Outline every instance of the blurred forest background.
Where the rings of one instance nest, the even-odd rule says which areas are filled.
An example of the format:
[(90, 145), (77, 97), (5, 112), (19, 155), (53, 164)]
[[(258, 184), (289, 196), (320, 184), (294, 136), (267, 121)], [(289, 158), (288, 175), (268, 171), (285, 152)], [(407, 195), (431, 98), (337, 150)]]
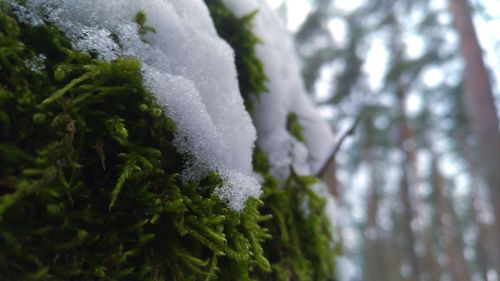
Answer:
[(353, 134), (347, 136), (335, 158), (335, 169), (329, 171), (331, 190), (337, 200), (337, 229), (343, 244), (344, 257), (340, 258), (338, 266), (342, 281), (456, 280), (500, 280), (500, 222), (494, 218), (500, 218), (500, 140), (498, 116), (500, 101), (500, 1), (496, 0), (287, 0), (267, 0), (284, 19), (289, 30), (294, 33), (297, 50), (301, 58), (306, 86), (320, 105), (322, 113), (330, 122), (339, 142), (346, 133), (354, 128)]

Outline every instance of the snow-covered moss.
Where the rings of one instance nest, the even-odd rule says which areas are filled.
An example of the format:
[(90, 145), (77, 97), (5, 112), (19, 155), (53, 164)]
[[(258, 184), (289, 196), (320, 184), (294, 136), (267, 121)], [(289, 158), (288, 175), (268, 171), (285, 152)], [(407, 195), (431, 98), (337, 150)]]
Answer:
[[(37, 26), (21, 25), (6, 13), (3, 5), (0, 14), (0, 264), (0, 280), (236, 280), (248, 280), (253, 272), (265, 272), (271, 268), (263, 254), (262, 242), (270, 236), (257, 224), (264, 219), (258, 212), (259, 200), (250, 198), (241, 212), (232, 211), (213, 192), (224, 183), (214, 172), (195, 182), (185, 182), (180, 178), (187, 155), (180, 154), (175, 145), (176, 123), (164, 116), (164, 110), (144, 85), (140, 63), (137, 59), (121, 58), (107, 62), (73, 49), (71, 42), (54, 26), (47, 24)], [(41, 56), (47, 57), (35, 71), (26, 62)]]
[[(272, 171), (277, 163), (268, 161), (269, 152), (254, 147), (255, 132), (248, 114), (243, 107), (242, 93), (247, 106), (264, 107), (266, 96), (276, 96), (277, 85), (286, 85), (272, 71), (272, 60), (263, 62), (252, 20), (259, 16), (252, 10), (239, 17), (217, 0), (207, 1), (216, 29), (202, 0), (139, 1), (79, 1), (73, 0), (35, 1), (0, 1), (0, 280), (333, 280), (335, 246), (331, 240), (330, 227), (324, 215), (324, 200), (311, 190), (317, 179), (296, 172), (292, 162), (280, 167), (287, 170), (286, 178), (276, 178)], [(304, 116), (317, 116), (301, 109), (286, 106), (284, 112), (284, 123), (277, 126), (287, 134), (286, 142), (294, 140), (306, 155), (316, 155), (310, 147), (306, 148), (300, 141), (312, 142)], [(235, 48), (235, 67), (232, 50), (217, 37), (217, 32)], [(260, 189), (253, 170), (262, 178), (263, 193), (259, 201)], [(268, 142), (277, 141), (261, 131), (258, 135)], [(14, 13), (7, 9), (7, 2), (14, 6)]]
[(304, 127), (302, 126), (296, 113), (292, 112), (289, 112), (287, 116), (287, 123), (286, 127), (289, 134), (293, 136), (294, 138), (300, 142), (305, 143), (306, 143), (306, 139), (304, 135)]
[[(340, 245), (333, 242), (332, 230), (329, 219), (325, 213), (326, 199), (319, 196), (314, 190), (314, 185), (318, 183), (318, 179), (310, 176), (299, 176), (293, 171), (286, 181), (282, 182), (270, 174), (270, 165), (265, 153), (261, 150), (257, 149), (254, 154), (254, 168), (264, 176), (263, 189), (264, 193), (262, 197), (264, 204), (260, 212), (272, 216), (272, 220), (266, 221), (263, 226), (269, 229), (272, 239), (264, 242), (265, 255), (271, 263), (273, 271), (271, 275), (266, 274), (260, 277), (259, 280), (335, 280), (335, 271), (334, 260), (340, 251)], [(303, 209), (308, 209), (305, 213)]]
[[(268, 78), (268, 94), (263, 94), (253, 99), (251, 112), (254, 124), (257, 130), (257, 143), (267, 154), (272, 165), (271, 173), (281, 179), (287, 178), (291, 165), (300, 175), (305, 175), (318, 172), (333, 148), (333, 136), (329, 127), (317, 111), (304, 89), (300, 72), (292, 41), (284, 26), (263, 0), (223, 0), (227, 7), (237, 16), (241, 17), (258, 10), (253, 20), (252, 31), (263, 43), (256, 46), (256, 55), (264, 64), (264, 71)], [(305, 143), (296, 140), (287, 129), (287, 120), (290, 113), (296, 114), (303, 129)]]
[[(256, 198), (260, 195), (260, 187), (252, 171), (251, 156), (256, 136), (255, 129), (245, 108), (238, 87), (237, 75), (232, 50), (225, 42), (218, 37), (206, 6), (199, 0), (163, 1), (89, 0), (85, 1), (75, 0), (26, 0), (22, 6), (17, 5), (15, 10), (19, 16), (31, 24), (50, 23), (58, 28), (71, 39), (73, 47), (85, 53), (94, 54), (99, 58), (109, 61), (121, 56), (137, 58), (141, 63), (141, 71), (144, 78), (144, 83), (177, 126), (174, 142), (178, 150), (190, 157), (182, 174), (186, 180), (199, 180), (212, 171), (217, 171), (225, 182), (216, 192), (232, 208), (236, 210), (243, 209), (246, 199), (252, 196)], [(147, 33), (147, 26), (156, 32)], [(8, 0), (16, 4), (16, 0)], [(140, 14), (147, 15), (147, 23), (145, 17)]]
[[(262, 199), (264, 203), (261, 212), (272, 217), (262, 224), (271, 232), (272, 238), (264, 243), (264, 254), (270, 261), (273, 270), (271, 274), (257, 274), (259, 280), (335, 280), (334, 259), (339, 251), (339, 245), (334, 243), (330, 221), (325, 212), (326, 200), (313, 190), (319, 180), (315, 177), (304, 175), (298, 175), (290, 162), (286, 167), (288, 172), (285, 179), (276, 178), (272, 173), (273, 164), (268, 159), (268, 153), (258, 147), (254, 150), (253, 159), (254, 168), (263, 178), (263, 192)], [(229, 11), (222, 0), (205, 0), (212, 14), (218, 33), (234, 48), (236, 61), (258, 61), (256, 50), (259, 44), (266, 44), (265, 40), (256, 40), (252, 31), (254, 27), (252, 21), (248, 22), (249, 18), (260, 17), (257, 10), (239, 18)], [(254, 81), (259, 84), (267, 81), (265, 69), (269, 70), (273, 67), (262, 68), (260, 63), (257, 67), (247, 64), (237, 64), (239, 76), (240, 92), (248, 94), (247, 98), (254, 101), (249, 105), (249, 109), (262, 110), (263, 105), (259, 101), (269, 100), (266, 95), (280, 95), (284, 93), (269, 92), (255, 93), (255, 89), (265, 87), (248, 86), (243, 81)], [(297, 114), (291, 112), (286, 115), (286, 122), (283, 129), (292, 137), (294, 142), (306, 143), (304, 129)], [(246, 6), (248, 2), (241, 2), (236, 5)], [(283, 79), (274, 74), (272, 79)], [(279, 120), (269, 119), (268, 122), (273, 123)], [(261, 134), (257, 137), (270, 137), (265, 134)], [(264, 61), (261, 65), (265, 66), (270, 62)], [(282, 84), (287, 81), (274, 81)], [(278, 108), (284, 105), (273, 104)], [(279, 141), (274, 138), (268, 141)], [(279, 127), (280, 123), (272, 125)], [(237, 24), (243, 20), (244, 24)], [(270, 25), (269, 29), (276, 28)], [(253, 51), (248, 50), (250, 45)]]
[(245, 101), (245, 105), (248, 110), (252, 112), (252, 103), (250, 97), (258, 98), (263, 93), (268, 91), (266, 83), (267, 78), (264, 72), (264, 67), (262, 62), (257, 58), (256, 47), (261, 41), (252, 31), (253, 20), (258, 11), (257, 10), (239, 18), (226, 8), (222, 0), (205, 0), (210, 12), (216, 28), (219, 35), (230, 44), (233, 49), (238, 51), (235, 55), (235, 62), (239, 78), (238, 80), (240, 92)]

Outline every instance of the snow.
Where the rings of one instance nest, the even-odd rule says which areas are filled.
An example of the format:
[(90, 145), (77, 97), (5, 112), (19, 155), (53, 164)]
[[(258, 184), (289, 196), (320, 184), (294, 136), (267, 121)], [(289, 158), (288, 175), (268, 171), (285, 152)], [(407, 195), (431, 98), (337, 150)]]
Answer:
[[(15, 0), (9, 0), (19, 15), (24, 21), (35, 25), (50, 22), (57, 26), (72, 40), (74, 47), (82, 51), (94, 53), (101, 59), (112, 60), (120, 56), (139, 58), (142, 64), (142, 72), (146, 87), (150, 89), (164, 109), (167, 115), (175, 121), (177, 130), (174, 142), (178, 150), (191, 156), (183, 175), (186, 180), (200, 179), (213, 169), (219, 173), (225, 182), (216, 192), (223, 201), (227, 202), (229, 207), (235, 210), (243, 209), (246, 199), (251, 196), (258, 197), (261, 192), (258, 181), (252, 169), (252, 154), (256, 133), (250, 117), (244, 108), (243, 101), (239, 92), (233, 51), (225, 42), (218, 37), (207, 8), (202, 0), (138, 0), (134, 1), (118, 0), (27, 0), (24, 8), (16, 4)], [(133, 19), (140, 10), (148, 16), (146, 24), (155, 28), (157, 33), (147, 33), (143, 39), (138, 33), (138, 27)], [(117, 36), (119, 43), (112, 39), (112, 34)]]
[[(311, 174), (319, 171), (333, 148), (333, 136), (329, 127), (312, 103), (304, 88), (293, 44), (287, 31), (277, 16), (273, 13), (264, 0), (224, 0), (225, 5), (238, 16), (243, 16), (255, 10), (259, 11), (254, 20), (253, 32), (264, 42), (257, 46), (257, 55), (264, 64), (264, 70), (269, 79), (268, 87), (270, 92), (261, 94), (259, 99), (253, 99), (254, 109), (252, 114), (258, 137), (257, 144), (267, 153), (272, 166), (272, 173), (282, 179), (289, 175), (291, 166), (300, 174)], [(304, 133), (306, 140), (306, 146), (299, 142), (286, 130), (287, 115), (291, 112), (297, 113), (299, 121), (304, 128)]]
[[(175, 121), (177, 130), (174, 143), (179, 151), (191, 157), (182, 174), (186, 180), (200, 179), (210, 171), (217, 171), (225, 182), (216, 192), (233, 210), (241, 210), (249, 196), (258, 197), (261, 191), (257, 178), (252, 169), (252, 151), (258, 134), (257, 144), (268, 154), (272, 167), (272, 173), (282, 179), (288, 177), (291, 166), (299, 174), (313, 174), (319, 171), (333, 148), (333, 136), (327, 123), (322, 119), (304, 89), (292, 42), (285, 28), (263, 0), (225, 0), (226, 5), (238, 16), (246, 15), (255, 10), (259, 10), (254, 23), (253, 31), (264, 43), (257, 46), (257, 55), (264, 64), (265, 72), (269, 79), (269, 93), (263, 93), (259, 99), (254, 99), (253, 124), (249, 114), (245, 110), (238, 86), (233, 50), (218, 36), (207, 8), (202, 0), (139, 0), (135, 1), (117, 0), (27, 0), (23, 6), (16, 4), (17, 0), (8, 0), (23, 21), (36, 25), (46, 22), (53, 23), (71, 39), (76, 49), (97, 55), (100, 59), (113, 60), (121, 56), (138, 58), (141, 62), (145, 86), (155, 95), (159, 104), (163, 106), (167, 115)], [(298, 116), (300, 124), (304, 127), (305, 145), (289, 134), (286, 127), (288, 114), (293, 112)], [(140, 10), (147, 15), (147, 25), (155, 28), (156, 32), (140, 36), (134, 18)]]

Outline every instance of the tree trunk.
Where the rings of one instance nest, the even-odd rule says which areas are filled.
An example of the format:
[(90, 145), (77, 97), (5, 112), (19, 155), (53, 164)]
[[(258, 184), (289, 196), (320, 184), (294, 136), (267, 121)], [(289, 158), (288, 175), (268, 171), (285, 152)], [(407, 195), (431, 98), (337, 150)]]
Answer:
[[(421, 281), (421, 274), (418, 257), (416, 251), (416, 236), (411, 226), (414, 219), (414, 211), (410, 184), (414, 182), (415, 168), (414, 164), (415, 162), (414, 148), (411, 144), (413, 140), (412, 132), (409, 126), (405, 110), (406, 89), (403, 84), (401, 77), (395, 77), (392, 82), (398, 102), (400, 123), (399, 121), (399, 144), (404, 156), (402, 167), (402, 173), (400, 185), (400, 199), (403, 205), (402, 228), (405, 241), (406, 251), (411, 271), (410, 281)], [(402, 59), (402, 48), (400, 42), (400, 35), (399, 24), (396, 19), (393, 26), (394, 31), (391, 44), (391, 51), (394, 57), (393, 59), (395, 64), (399, 63)]]
[[(414, 219), (413, 197), (410, 189), (416, 178), (415, 175), (416, 171), (415, 162), (415, 153), (413, 134), (408, 122), (405, 110), (406, 89), (402, 81), (401, 77), (397, 77), (392, 81), (398, 102), (400, 123), (399, 121), (399, 142), (400, 148), (404, 155), (402, 166), (402, 173), (400, 185), (400, 196), (403, 207), (403, 233), (406, 239), (406, 249), (412, 274), (410, 280), (421, 280), (421, 274), (418, 257), (416, 251), (416, 236), (411, 226)], [(400, 62), (402, 58), (402, 48), (399, 41), (399, 25), (396, 19), (394, 23), (394, 32), (392, 40), (392, 52), (394, 56), (394, 64)]]
[(402, 168), (404, 169), (401, 181), (401, 188), (400, 192), (401, 200), (403, 204), (403, 231), (405, 238), (406, 252), (407, 252), (411, 270), (412, 277), (411, 280), (420, 280), (420, 270), (419, 266), (418, 257), (416, 253), (416, 238), (411, 226), (414, 217), (413, 210), (411, 202), (411, 197), (409, 188), (408, 175), (406, 168)]
[(476, 223), (478, 230), (478, 236), (475, 244), (476, 256), (476, 263), (479, 271), (483, 280), (488, 280), (488, 272), (490, 268), (494, 268), (497, 266), (496, 257), (498, 254), (495, 249), (495, 247), (490, 247), (496, 243), (492, 243), (492, 238), (496, 240), (495, 234), (491, 235), (492, 225), (488, 225), (483, 222), (482, 223), (479, 213), (481, 211), (476, 209), (477, 203), (480, 199), (476, 194), (475, 190), (472, 190), (471, 199), (471, 204), (473, 205), (471, 208), (472, 213), (472, 217)]
[(371, 169), (370, 182), (370, 189), (371, 193), (368, 199), (366, 211), (366, 221), (363, 229), (365, 246), (364, 253), (364, 280), (369, 281), (387, 280), (386, 275), (387, 271), (385, 266), (383, 241), (377, 221), (377, 215), (379, 210), (380, 200), (380, 195), (378, 178), (376, 169), (376, 165), (373, 160), (372, 149), (371, 144), (367, 143), (364, 148), (364, 155), (365, 161)]
[(425, 262), (425, 266), (427, 270), (429, 279), (425, 280), (440, 280), (441, 272), (441, 266), (437, 260), (437, 256), (435, 253), (435, 231), (431, 224), (427, 228), (424, 235), (426, 251)]
[(406, 250), (404, 246), (405, 242), (401, 234), (402, 224), (403, 220), (401, 212), (399, 210), (393, 209), (390, 214), (393, 225), (392, 232), (388, 234), (386, 238), (385, 248), (386, 265), (389, 270), (387, 274), (388, 278), (387, 281), (405, 281), (408, 279), (404, 277), (403, 278), (401, 269), (405, 256), (404, 254)]
[(472, 213), (471, 217), (478, 228), (478, 236), (475, 247), (477, 255), (476, 262), (481, 275), (484, 280), (488, 280), (487, 274), (490, 269), (494, 269), (500, 274), (500, 254), (497, 247), (493, 247), (490, 245), (500, 245), (495, 229), (496, 229), (495, 225), (486, 222), (481, 217), (481, 213), (485, 211), (480, 206), (487, 204), (479, 193), (479, 186), (477, 183), (478, 176), (476, 168), (477, 164), (471, 152), (470, 147), (466, 145), (465, 136), (458, 136), (460, 148), (472, 180), (470, 196), (471, 211)]
[[(454, 18), (454, 25), (461, 38), (460, 43), (460, 47), (465, 63), (465, 87), (467, 104), (471, 119), (471, 125), (473, 133), (477, 137), (479, 153), (482, 165), (482, 172), (484, 172), (490, 191), (497, 222), (500, 218), (500, 172), (497, 171), (500, 167), (500, 135), (498, 119), (495, 104), (488, 72), (482, 58), (482, 53), (473, 24), (471, 10), (466, 0), (450, 0), (450, 11)], [(497, 230), (500, 234), (500, 224), (497, 223)]]
[(437, 166), (437, 160), (434, 156), (431, 163), (432, 167), (432, 184), (435, 196), (435, 207), (437, 220), (441, 235), (442, 235), (444, 251), (448, 261), (448, 268), (453, 281), (468, 281), (472, 279), (468, 268), (468, 264), (464, 257), (462, 249), (462, 238), (457, 233), (457, 224), (452, 207), (445, 193), (445, 188), (442, 176)]
[(401, 108), (403, 113), (402, 112), (400, 127), (400, 139), (399, 139), (401, 148), (404, 153), (404, 162), (402, 166), (402, 174), (400, 186), (400, 196), (403, 207), (403, 231), (406, 241), (407, 252), (412, 273), (412, 280), (421, 280), (418, 257), (416, 251), (416, 236), (411, 226), (414, 219), (414, 213), (410, 188), (411, 179), (413, 178), (411, 173), (415, 172), (414, 168), (414, 151), (407, 145), (414, 140), (412, 140), (412, 134), (407, 122), (404, 110), (404, 92), (402, 86), (398, 82), (397, 89), (397, 93)]

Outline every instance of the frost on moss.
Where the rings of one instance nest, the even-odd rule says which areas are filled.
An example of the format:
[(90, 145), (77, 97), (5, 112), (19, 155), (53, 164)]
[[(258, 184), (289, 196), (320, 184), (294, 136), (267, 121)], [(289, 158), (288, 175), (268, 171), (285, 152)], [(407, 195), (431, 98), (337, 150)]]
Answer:
[[(263, 255), (262, 242), (270, 236), (259, 224), (264, 218), (257, 210), (261, 201), (251, 198), (241, 213), (230, 210), (213, 192), (223, 183), (217, 174), (211, 173), (200, 181), (187, 183), (179, 179), (186, 159), (173, 144), (176, 124), (165, 116), (162, 109), (143, 85), (140, 63), (134, 59), (120, 58), (107, 62), (73, 49), (68, 39), (51, 25), (30, 26), (18, 23), (2, 5), (0, 15), (0, 280), (236, 280), (249, 280), (251, 275), (268, 271), (271, 267)], [(45, 57), (34, 70), (28, 62), (41, 57)]]

